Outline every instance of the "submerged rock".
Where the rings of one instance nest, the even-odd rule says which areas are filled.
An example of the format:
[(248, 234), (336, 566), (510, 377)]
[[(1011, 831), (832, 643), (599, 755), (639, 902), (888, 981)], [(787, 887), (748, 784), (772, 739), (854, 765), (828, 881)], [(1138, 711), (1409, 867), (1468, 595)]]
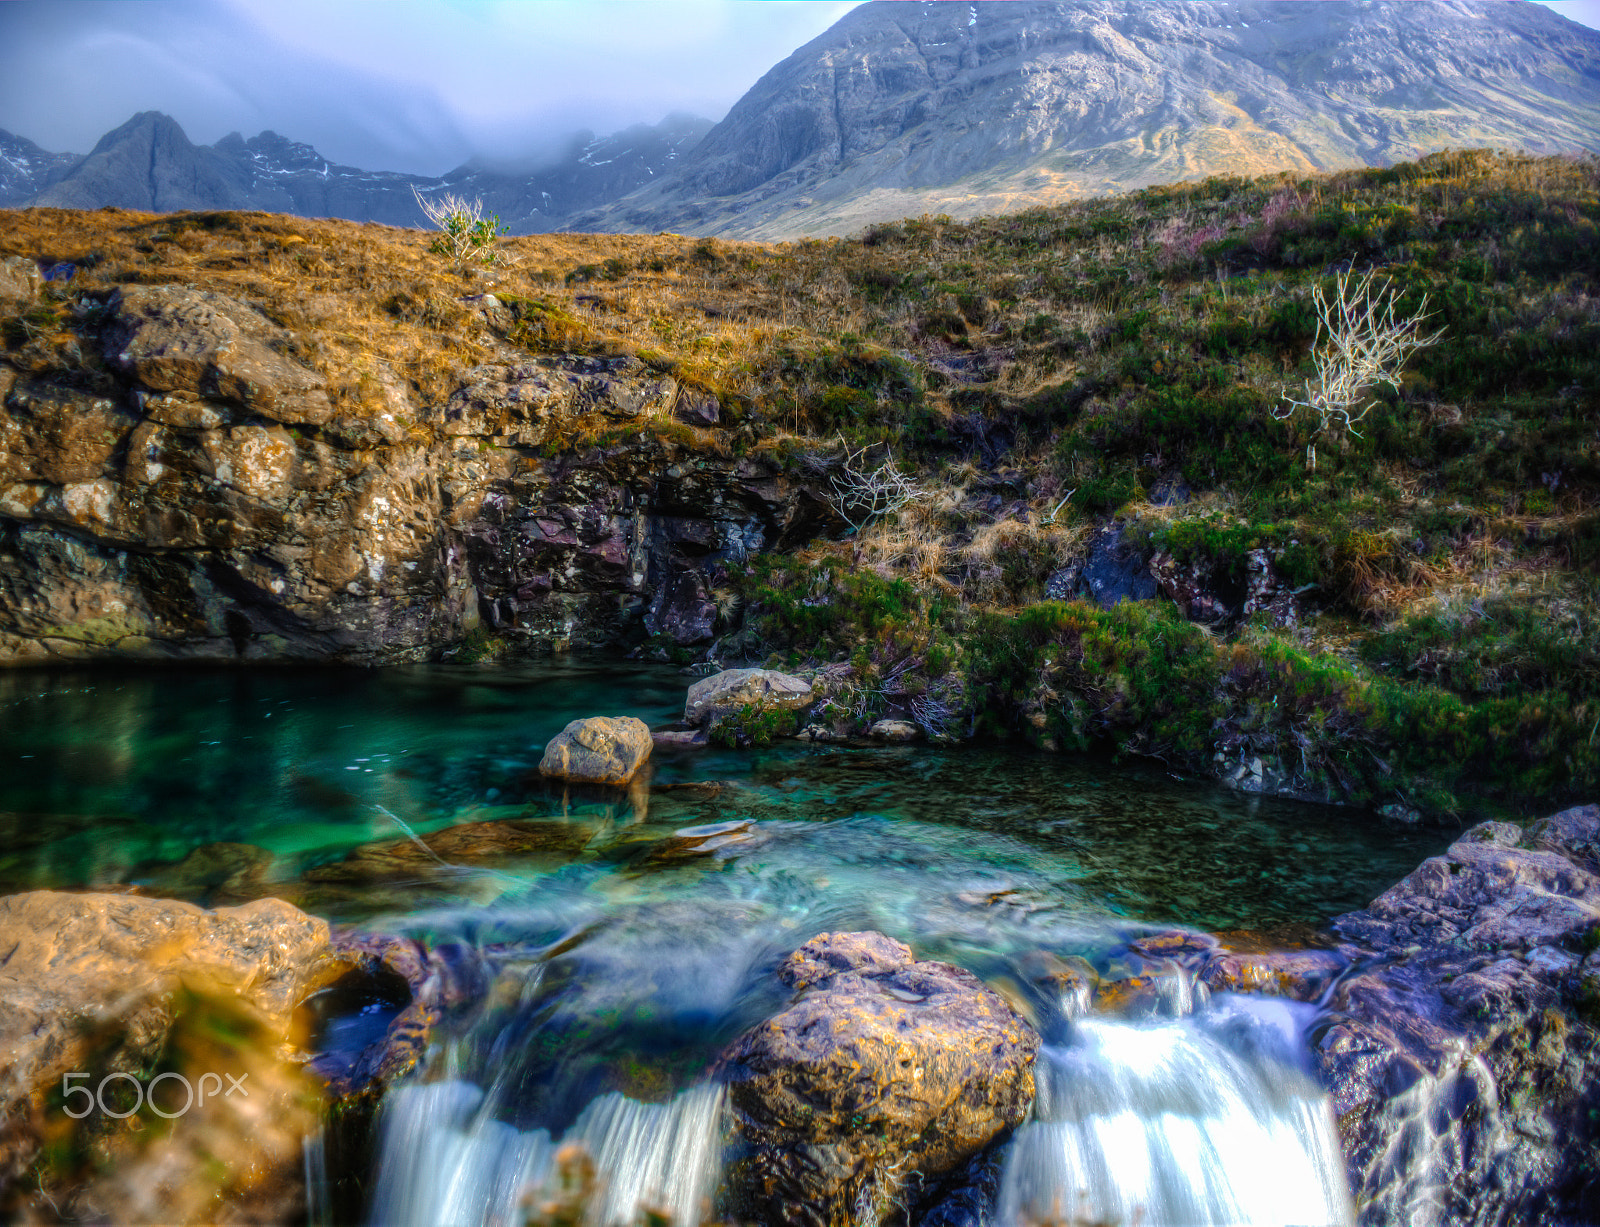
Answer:
[(876, 932), (823, 934), (793, 953), (778, 971), (781, 980), (800, 994), (787, 1010), (749, 1031), (726, 1050), (722, 1065), (743, 1150), (729, 1179), (736, 1212), (763, 1222), (816, 1225), (861, 1220), (861, 1209), (918, 1197), (929, 1180), (955, 1172), (1023, 1119), (1033, 1099), (1033, 1067), (1040, 1039), (1009, 1004), (968, 972), (944, 963), (915, 961), (911, 949)]
[(648, 726), (633, 717), (592, 717), (573, 721), (547, 745), (539, 769), (543, 775), (574, 782), (621, 784), (630, 780), (650, 756), (654, 744)]
[(1507, 823), (1484, 823), (1468, 831), (1441, 856), (1429, 859), (1365, 910), (1338, 918), (1334, 925), (1364, 964), (1341, 979), (1311, 1032), (1316, 1062), (1338, 1110), (1353, 1187), (1366, 1222), (1414, 1225), (1600, 1221), (1600, 967), (1600, 884), (1593, 853), (1600, 836), (1600, 806), (1566, 810), (1526, 829)]

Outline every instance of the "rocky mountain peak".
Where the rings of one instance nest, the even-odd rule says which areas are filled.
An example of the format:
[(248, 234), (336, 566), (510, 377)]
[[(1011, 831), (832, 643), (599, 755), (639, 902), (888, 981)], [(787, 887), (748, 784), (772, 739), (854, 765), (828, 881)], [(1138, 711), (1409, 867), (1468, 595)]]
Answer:
[(1424, 4), (1378, 0), (1024, 0), (1003, 4), (877, 2), (856, 9), (768, 72), (701, 143), (677, 175), (578, 223), (592, 229), (679, 229), (758, 237), (850, 230), (867, 221), (938, 209), (962, 216), (1217, 173), (1257, 173), (1389, 162), (1443, 147), (1490, 144), (1549, 151), (1600, 146), (1600, 34), (1525, 0), (1445, 0)]

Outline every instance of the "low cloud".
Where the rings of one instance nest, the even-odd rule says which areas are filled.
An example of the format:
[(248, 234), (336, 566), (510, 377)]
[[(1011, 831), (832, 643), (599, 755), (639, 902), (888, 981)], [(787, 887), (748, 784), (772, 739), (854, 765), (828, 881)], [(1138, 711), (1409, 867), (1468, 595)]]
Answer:
[(267, 128), (314, 145), (329, 159), (369, 168), (439, 173), (473, 156), (526, 163), (557, 154), (567, 135), (581, 127), (604, 133), (682, 111), (718, 119), (763, 72), (853, 8), (853, 0), (817, 3), (750, 3), (737, 0), (545, 0), (541, 3), (398, 0), (380, 5), (320, 0), (148, 0), (134, 5), (115, 0), (12, 0), (0, 4), (0, 125), (53, 151), (85, 152), (107, 131), (140, 110), (160, 110), (176, 117), (194, 141), (210, 143), (235, 129), (248, 136)]

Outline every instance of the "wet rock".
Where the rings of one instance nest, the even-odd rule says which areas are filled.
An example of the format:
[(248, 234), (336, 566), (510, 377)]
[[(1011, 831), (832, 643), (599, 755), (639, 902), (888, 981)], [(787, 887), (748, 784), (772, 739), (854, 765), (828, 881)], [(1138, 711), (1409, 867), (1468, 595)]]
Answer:
[(1200, 973), (1200, 980), (1213, 992), (1248, 992), (1287, 997), (1304, 1002), (1317, 1002), (1337, 977), (1348, 965), (1348, 960), (1334, 951), (1311, 950), (1242, 953), (1234, 952), (1217, 952), (1206, 961)]
[(649, 757), (653, 746), (650, 730), (642, 721), (629, 717), (593, 717), (573, 721), (546, 746), (539, 770), (545, 776), (576, 782), (619, 784), (629, 781)]
[(800, 994), (786, 1011), (746, 1033), (726, 1051), (722, 1064), (743, 1152), (729, 1177), (737, 1212), (770, 1223), (822, 1225), (855, 1220), (857, 1207), (914, 1199), (929, 1181), (958, 1170), (1023, 1118), (1031, 1104), (1038, 1037), (1005, 1001), (964, 970), (940, 963), (915, 961), (909, 948), (878, 933), (823, 934), (796, 951), (779, 969), (780, 978)]
[[(358, 1095), (374, 1100), (392, 1081), (412, 1071), (422, 1059), (434, 1029), (447, 1007), (450, 964), (444, 952), (430, 952), (414, 940), (374, 934), (348, 933), (335, 936), (332, 948), (341, 973), (301, 1005), (296, 1021), (300, 1046), (316, 1054), (306, 1067), (321, 1080), (330, 1096), (343, 1100)], [(357, 1035), (353, 1042), (334, 1037), (329, 1024), (358, 1010), (370, 1010), (376, 1005), (384, 1023), (376, 1036)]]
[(754, 824), (751, 820), (733, 820), (682, 828), (652, 847), (646, 859), (647, 863), (661, 863), (676, 862), (714, 856), (725, 849), (734, 848), (744, 849), (755, 843)]
[(1090, 1011), (1094, 993), (1101, 980), (1091, 964), (1080, 956), (1061, 956), (1051, 951), (1035, 950), (1023, 953), (1016, 961), (1016, 970), (1032, 1001), (1038, 1027), (1047, 1039), (1055, 1039), (1063, 1034), (1066, 1025)]
[(687, 693), (683, 721), (691, 726), (713, 728), (724, 719), (748, 706), (761, 711), (778, 710), (799, 710), (811, 705), (813, 694), (811, 684), (803, 679), (774, 670), (760, 669), (735, 669), (723, 671), (694, 683)]
[(704, 729), (686, 729), (671, 728), (663, 730), (652, 730), (652, 743), (658, 748), (664, 747), (685, 748), (702, 748), (710, 743)]
[(271, 851), (254, 845), (228, 842), (201, 845), (176, 862), (140, 867), (132, 876), (151, 892), (171, 895), (207, 905), (238, 903), (260, 898), (272, 891), (267, 876), (274, 859)]
[(1593, 1221), (1600, 1210), (1593, 1173), (1600, 1133), (1600, 1015), (1585, 992), (1581, 960), (1600, 930), (1600, 885), (1591, 860), (1600, 829), (1600, 808), (1585, 805), (1550, 817), (1526, 830), (1510, 823), (1485, 823), (1466, 832), (1443, 856), (1431, 858), (1365, 910), (1340, 917), (1334, 925), (1363, 964), (1341, 978), (1311, 1032), (1317, 1066), (1339, 1113), (1352, 1182), (1367, 1221), (1425, 1224)]
[(226, 295), (179, 286), (135, 287), (118, 289), (107, 304), (113, 322), (106, 335), (106, 356), (111, 365), (151, 391), (196, 393), (232, 401), (274, 421), (294, 424), (327, 422), (334, 414), (320, 375), (281, 352), (292, 343), (293, 334), (275, 325), (249, 304)]
[(0, 314), (17, 314), (26, 310), (35, 300), (44, 280), (40, 274), (35, 261), (19, 256), (12, 256), (0, 261)]
[(1187, 1016), (1209, 999), (1209, 989), (1180, 968), (1173, 968), (1101, 982), (1094, 991), (1093, 1007), (1096, 1011), (1140, 1019), (1160, 1017), (1173, 1018)]
[(422, 878), (461, 867), (492, 863), (508, 859), (545, 855), (566, 859), (584, 848), (594, 832), (586, 826), (546, 820), (509, 820), (467, 823), (412, 839), (406, 838), (365, 845), (349, 852), (343, 860), (308, 870), (302, 877), (305, 882), (356, 885)]

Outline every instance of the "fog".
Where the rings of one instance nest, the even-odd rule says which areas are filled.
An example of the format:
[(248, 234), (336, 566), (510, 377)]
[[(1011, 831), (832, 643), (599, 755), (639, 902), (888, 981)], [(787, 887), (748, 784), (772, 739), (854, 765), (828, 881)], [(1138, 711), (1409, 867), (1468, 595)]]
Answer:
[(232, 130), (250, 136), (267, 129), (313, 144), (326, 158), (367, 168), (438, 174), (474, 156), (526, 164), (556, 150), (571, 132), (584, 127), (602, 134), (681, 111), (717, 120), (771, 66), (830, 26), (858, 0), (753, 3), (748, 0), (393, 0), (383, 3), (317, 0), (76, 0), (0, 1), (0, 126), (55, 152), (85, 153), (105, 133), (143, 109), (174, 115), (193, 141), (211, 144)]

